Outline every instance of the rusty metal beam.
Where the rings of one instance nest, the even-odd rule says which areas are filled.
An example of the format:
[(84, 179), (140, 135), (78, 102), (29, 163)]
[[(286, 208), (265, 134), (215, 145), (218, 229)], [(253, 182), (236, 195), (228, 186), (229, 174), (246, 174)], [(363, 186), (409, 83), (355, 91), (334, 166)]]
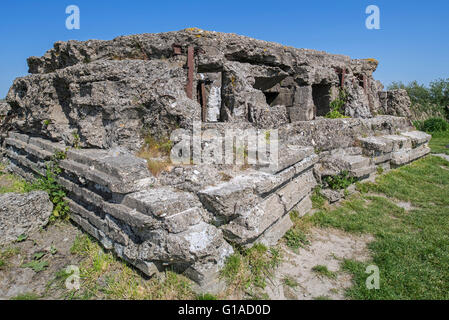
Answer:
[(194, 70), (194, 47), (189, 45), (188, 50), (187, 62), (188, 72), (188, 79), (186, 89), (186, 94), (188, 98), (192, 99), (193, 97), (193, 90)]
[(203, 82), (202, 81), (200, 89), (201, 91), (201, 95), (202, 113), (202, 121), (205, 122), (207, 121), (207, 99), (206, 94), (205, 83)]
[(342, 90), (344, 87), (345, 78), (346, 74), (346, 70), (347, 69), (343, 68), (341, 74), (341, 85), (340, 83)]

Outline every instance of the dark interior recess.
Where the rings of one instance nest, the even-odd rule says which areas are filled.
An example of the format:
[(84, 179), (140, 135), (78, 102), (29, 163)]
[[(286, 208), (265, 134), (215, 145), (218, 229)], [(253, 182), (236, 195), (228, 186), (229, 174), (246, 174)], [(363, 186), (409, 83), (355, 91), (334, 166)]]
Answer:
[(264, 94), (266, 98), (267, 104), (271, 106), (272, 106), (272, 104), (279, 95), (279, 92), (264, 92)]
[(330, 93), (331, 87), (330, 85), (320, 84), (315, 84), (317, 85), (312, 85), (312, 91), (313, 99), (316, 111), (316, 116), (325, 116), (330, 110), (330, 106), (331, 98)]

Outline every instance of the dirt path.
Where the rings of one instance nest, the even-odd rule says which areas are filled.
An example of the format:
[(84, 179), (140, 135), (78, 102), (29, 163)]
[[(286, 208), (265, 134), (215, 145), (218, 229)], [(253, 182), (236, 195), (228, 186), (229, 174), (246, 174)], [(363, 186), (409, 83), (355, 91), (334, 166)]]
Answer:
[(446, 160), (449, 161), (449, 155), (443, 154), (432, 154), (433, 156), (437, 156)]
[[(340, 265), (343, 259), (352, 259), (360, 261), (368, 261), (370, 257), (367, 244), (373, 240), (373, 236), (355, 236), (336, 229), (325, 229), (313, 228), (309, 237), (310, 245), (305, 248), (300, 248), (297, 253), (283, 245), (284, 257), (284, 261), (277, 270), (274, 278), (267, 287), (267, 293), (270, 299), (277, 300), (281, 299), (300, 300), (305, 300), (321, 298), (336, 299), (345, 299), (344, 290), (352, 285), (352, 280), (350, 275), (340, 271)], [(317, 265), (325, 266), (336, 278), (329, 277), (312, 270)]]

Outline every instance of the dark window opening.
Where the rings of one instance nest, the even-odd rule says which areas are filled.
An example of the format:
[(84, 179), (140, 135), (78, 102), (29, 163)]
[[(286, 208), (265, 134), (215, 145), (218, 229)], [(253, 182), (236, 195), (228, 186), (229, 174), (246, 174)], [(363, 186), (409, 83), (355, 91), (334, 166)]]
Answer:
[(330, 110), (331, 95), (330, 94), (331, 86), (329, 85), (317, 84), (316, 85), (312, 85), (312, 94), (316, 112), (316, 116), (325, 116)]
[(271, 106), (272, 106), (273, 103), (279, 95), (279, 92), (264, 92), (264, 94), (266, 98), (267, 104)]
[(364, 80), (363, 75), (358, 75), (357, 77), (359, 86), (363, 88), (364, 88)]

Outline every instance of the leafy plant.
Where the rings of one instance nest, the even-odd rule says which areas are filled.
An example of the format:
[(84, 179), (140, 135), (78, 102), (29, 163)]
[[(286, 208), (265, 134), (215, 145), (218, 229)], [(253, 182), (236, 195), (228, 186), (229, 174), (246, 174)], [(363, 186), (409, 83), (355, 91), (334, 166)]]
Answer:
[(34, 254), (33, 257), (34, 260), (39, 260), (46, 254), (43, 252), (38, 252)]
[(62, 186), (58, 184), (57, 177), (62, 171), (59, 165), (59, 161), (66, 158), (66, 153), (62, 152), (57, 152), (47, 164), (46, 172), (45, 176), (42, 176), (36, 179), (36, 181), (30, 185), (25, 188), (27, 192), (35, 190), (41, 190), (46, 191), (49, 195), (49, 197), (54, 206), (52, 214), (49, 221), (54, 221), (58, 219), (67, 219), (69, 212), (69, 207), (65, 199), (67, 195), (66, 192)]
[(35, 272), (37, 273), (42, 271), (46, 269), (49, 265), (49, 263), (48, 262), (44, 260), (40, 261), (36, 260), (34, 260), (30, 262), (22, 265), (23, 268), (30, 268)]
[(73, 148), (78, 149), (80, 149), (80, 138), (79, 134), (76, 130), (72, 132), (73, 139), (73, 143), (72, 144)]
[(377, 174), (381, 175), (379, 174), (382, 174), (384, 172), (384, 168), (380, 166), (379, 166), (376, 168)]
[(340, 118), (349, 118), (346, 116), (344, 116), (344, 105), (346, 104), (347, 98), (347, 94), (345, 90), (340, 90), (339, 92), (339, 96), (334, 100), (330, 103), (330, 108), (331, 110), (324, 116), (327, 118), (333, 119)]
[(23, 242), (23, 241), (27, 240), (28, 236), (29, 235), (23, 234), (21, 234), (21, 236), (20, 234), (16, 240), (16, 242)]
[(323, 178), (323, 181), (333, 190), (340, 190), (345, 189), (356, 181), (355, 177), (350, 177), (348, 171), (343, 171), (339, 174), (334, 176), (327, 176)]
[(307, 240), (305, 233), (295, 228), (291, 228), (293, 229), (288, 230), (284, 236), (287, 246), (295, 250), (305, 247), (305, 246), (310, 244), (309, 240)]
[(57, 248), (52, 245), (50, 248), (49, 252), (53, 255), (55, 255), (57, 252)]

